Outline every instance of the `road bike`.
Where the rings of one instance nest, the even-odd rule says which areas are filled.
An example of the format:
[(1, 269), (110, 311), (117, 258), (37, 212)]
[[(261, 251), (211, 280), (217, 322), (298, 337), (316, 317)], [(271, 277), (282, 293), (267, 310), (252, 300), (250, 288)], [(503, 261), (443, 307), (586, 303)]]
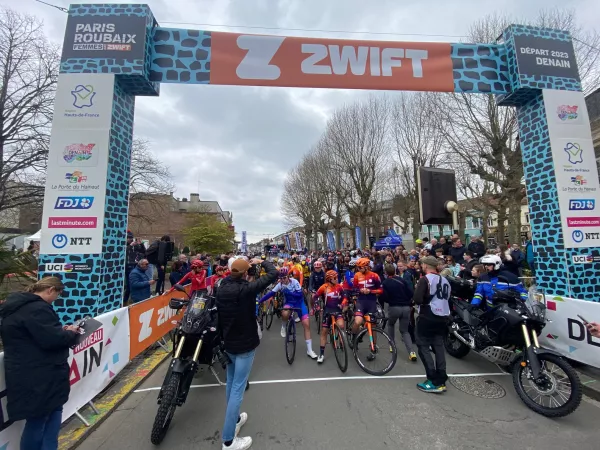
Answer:
[(282, 299), (282, 295), (279, 291), (275, 297), (264, 302), (266, 311), (265, 320), (265, 324), (268, 331), (271, 327), (273, 322), (273, 317), (276, 315), (279, 319), (281, 316), (281, 308), (280, 308), (283, 303)]
[(331, 320), (328, 337), (329, 343), (331, 344), (338, 366), (343, 373), (347, 371), (348, 365), (348, 343), (346, 330), (341, 328), (337, 323), (335, 314), (328, 314), (327, 320)]
[(291, 311), (287, 323), (286, 327), (285, 348), (286, 357), (287, 363), (291, 365), (294, 360), (296, 352), (296, 326), (293, 312), (301, 313), (301, 308), (281, 308), (281, 311)]
[(384, 375), (391, 371), (395, 365), (397, 360), (397, 348), (395, 343), (384, 330), (377, 325), (382, 319), (376, 313), (372, 316), (368, 315), (363, 316), (364, 322), (364, 327), (354, 337), (352, 341), (353, 356), (357, 363), (363, 371), (371, 375), (379, 376)]
[(320, 334), (322, 325), (322, 321), (324, 309), (324, 303), (322, 298), (318, 297), (314, 302), (313, 304), (313, 308), (316, 327), (317, 333)]

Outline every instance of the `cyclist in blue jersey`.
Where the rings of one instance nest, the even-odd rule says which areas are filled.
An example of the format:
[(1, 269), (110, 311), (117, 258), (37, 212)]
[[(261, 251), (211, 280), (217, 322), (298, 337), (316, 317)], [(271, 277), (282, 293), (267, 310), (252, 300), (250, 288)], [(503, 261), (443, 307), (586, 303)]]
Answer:
[[(302, 288), (299, 281), (290, 276), (289, 268), (282, 268), (279, 272), (279, 283), (268, 293), (262, 297), (259, 301), (261, 303), (273, 297), (277, 292), (282, 291), (284, 296), (284, 308), (297, 308), (304, 330), (304, 334), (307, 347), (307, 355), (313, 359), (317, 359), (318, 355), (313, 350), (309, 322), (309, 314), (308, 309), (304, 301), (304, 296)], [(286, 334), (286, 325), (290, 315), (294, 312), (292, 310), (282, 311), (282, 321), (281, 336), (285, 338)]]

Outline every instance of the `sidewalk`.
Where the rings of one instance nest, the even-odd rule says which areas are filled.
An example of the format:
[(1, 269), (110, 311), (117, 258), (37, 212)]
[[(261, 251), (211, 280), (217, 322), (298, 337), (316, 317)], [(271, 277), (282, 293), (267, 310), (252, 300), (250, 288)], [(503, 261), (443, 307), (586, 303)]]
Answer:
[(583, 387), (583, 393), (588, 396), (600, 402), (600, 369), (594, 367), (588, 366), (581, 364), (580, 366), (575, 368), (578, 373), (582, 383)]

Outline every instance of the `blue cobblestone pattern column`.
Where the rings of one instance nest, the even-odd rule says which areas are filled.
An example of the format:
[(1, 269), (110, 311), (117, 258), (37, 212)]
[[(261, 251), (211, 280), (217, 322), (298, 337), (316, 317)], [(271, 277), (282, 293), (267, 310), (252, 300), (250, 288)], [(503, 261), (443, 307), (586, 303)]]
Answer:
[(451, 55), (453, 67), (454, 87), (455, 92), (503, 94), (510, 92), (510, 84), (508, 76), (508, 69), (505, 46), (501, 45), (489, 44), (451, 44)]
[(511, 86), (511, 93), (496, 97), (500, 104), (517, 107), (520, 140), (523, 158), (530, 218), (536, 262), (536, 282), (547, 294), (572, 297), (590, 301), (600, 301), (600, 282), (597, 271), (592, 266), (572, 264), (572, 256), (599, 254), (599, 249), (589, 248), (565, 249), (558, 200), (558, 195), (542, 89), (553, 89), (581, 91), (581, 83), (574, 79), (549, 76), (529, 76), (518, 73), (514, 43), (514, 36), (521, 34), (545, 38), (558, 39), (567, 41), (571, 39), (567, 32), (514, 25), (507, 29), (504, 35)]

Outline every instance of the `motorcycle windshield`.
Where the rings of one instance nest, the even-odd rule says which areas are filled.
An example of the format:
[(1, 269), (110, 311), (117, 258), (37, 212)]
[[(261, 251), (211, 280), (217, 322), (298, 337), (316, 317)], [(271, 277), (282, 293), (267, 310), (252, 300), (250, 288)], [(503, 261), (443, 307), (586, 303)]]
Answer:
[(195, 297), (189, 304), (185, 314), (186, 318), (191, 320), (195, 319), (199, 317), (205, 313), (206, 301), (205, 297)]

